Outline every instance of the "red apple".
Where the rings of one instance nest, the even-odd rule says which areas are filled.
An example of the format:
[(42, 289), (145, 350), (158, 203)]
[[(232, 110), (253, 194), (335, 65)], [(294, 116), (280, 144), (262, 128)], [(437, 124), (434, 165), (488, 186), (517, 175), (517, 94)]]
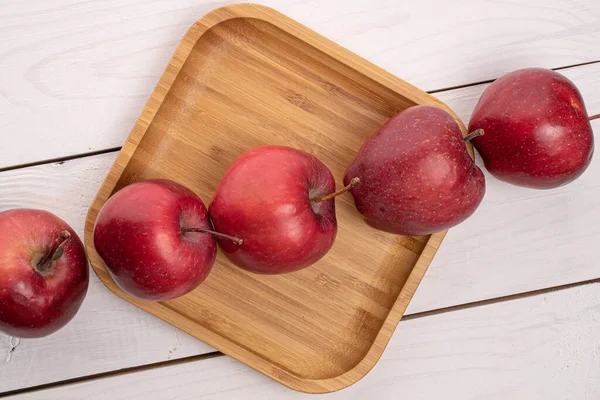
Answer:
[(472, 142), (481, 156), (487, 169), (497, 178), (517, 185), (542, 189), (555, 188), (573, 181), (583, 173), (591, 161), (594, 146), (592, 128), (580, 93), (574, 84), (564, 76), (551, 70), (536, 68), (517, 70), (505, 75), (495, 81), (484, 91), (472, 113), (469, 130), (482, 129), (486, 132), (482, 137), (475, 138)]
[(104, 205), (97, 218), (94, 230), (94, 245), (114, 280), (123, 290), (136, 297), (148, 300), (166, 300), (181, 296), (191, 291), (204, 281), (212, 268), (216, 255), (216, 246), (206, 208), (200, 198), (184, 186), (168, 180), (148, 180), (129, 185), (115, 193)]
[(218, 239), (221, 248), (234, 264), (249, 271), (268, 274), (277, 274), (298, 270), (314, 263), (325, 255), (333, 245), (337, 230), (334, 197), (335, 184), (333, 176), (327, 167), (315, 157), (303, 151), (283, 146), (262, 146), (251, 150), (238, 157), (226, 172), (208, 209), (217, 232), (244, 239), (240, 247), (229, 241)]
[(79, 310), (87, 291), (89, 280), (89, 271), (83, 244), (70, 226), (58, 217), (46, 211), (27, 209), (14, 209), (0, 213), (0, 254), (2, 258), (0, 265), (0, 330), (10, 335), (22, 338), (38, 338), (54, 333), (70, 321)]
[[(424, 235), (445, 230), (463, 221), (475, 212), (485, 193), (484, 176), (468, 154), (460, 128), (452, 116), (440, 108), (431, 106), (415, 106), (405, 110), (394, 117), (370, 137), (364, 144), (347, 170), (344, 180), (347, 184), (354, 177), (360, 178), (361, 184), (351, 190), (358, 211), (365, 216), (367, 222), (378, 229), (402, 235)], [(476, 131), (465, 140), (475, 136), (481, 132)]]

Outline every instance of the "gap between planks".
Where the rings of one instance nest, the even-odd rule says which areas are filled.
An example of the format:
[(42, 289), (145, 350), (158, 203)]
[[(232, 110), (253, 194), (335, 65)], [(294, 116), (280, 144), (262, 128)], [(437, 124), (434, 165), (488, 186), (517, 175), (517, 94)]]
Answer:
[(172, 360), (143, 365), (95, 374), (60, 381), (13, 390), (6, 392), (0, 394), (0, 399), (5, 397), (18, 395), (27, 393), (43, 391), (47, 389), (70, 385), (85, 382), (99, 380), (116, 376), (128, 374), (155, 369), (170, 366), (188, 363), (222, 356), (224, 355), (218, 351)]
[[(180, 365), (218, 357), (226, 355), (218, 351), (172, 360), (143, 365), (90, 375), (75, 378), (56, 382), (0, 393), (0, 399), (5, 397), (18, 395), (27, 393), (38, 392), (48, 389), (85, 382), (98, 380), (150, 370), (169, 366)], [(597, 278), (588, 280), (520, 293), (446, 307), (412, 314), (405, 315), (400, 322), (415, 319), (473, 308), (502, 303), (520, 299), (532, 297), (554, 292), (570, 289), (576, 287), (600, 283), (600, 278)]]
[(0, 173), (2, 172), (15, 170), (38, 166), (46, 164), (50, 164), (55, 163), (62, 164), (68, 161), (89, 157), (91, 157), (119, 151), (121, 150), (121, 146), (115, 147), (99, 150), (76, 154), (68, 156), (60, 157), (21, 164), (0, 168)]
[[(498, 78), (493, 78), (495, 79), (490, 79), (472, 83), (466, 84), (447, 87), (440, 89), (436, 89), (426, 92), (430, 94), (435, 94), (448, 91), (466, 88), (479, 85), (491, 83)], [(574, 64), (569, 65), (555, 68), (551, 68), (551, 70), (556, 71), (585, 66), (591, 65), (595, 64), (600, 63), (600, 59), (595, 61), (591, 61)]]
[[(68, 156), (59, 157), (10, 166), (0, 168), (0, 173), (2, 172), (15, 170), (47, 164), (56, 163), (62, 163), (73, 160), (88, 157), (105, 154), (113, 152), (117, 152), (121, 150), (121, 146), (115, 147), (76, 154)], [(427, 91), (428, 94), (436, 94), (449, 91), (467, 88), (484, 84), (492, 83), (496, 79), (491, 79), (462, 85), (458, 85), (444, 88)], [(551, 70), (558, 71), (573, 68), (591, 65), (600, 63), (600, 60), (596, 60), (554, 68)]]

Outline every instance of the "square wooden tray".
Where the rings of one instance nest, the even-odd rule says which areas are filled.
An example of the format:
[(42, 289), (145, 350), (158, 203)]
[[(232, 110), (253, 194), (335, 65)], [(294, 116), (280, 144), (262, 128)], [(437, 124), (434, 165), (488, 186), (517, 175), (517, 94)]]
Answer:
[(360, 379), (376, 364), (440, 244), (446, 232), (423, 237), (401, 237), (374, 230), (362, 221), (348, 194), (337, 199), (339, 232), (333, 249), (319, 263), (298, 272), (277, 276), (254, 275), (234, 267), (220, 254), (209, 278), (191, 294), (168, 302), (147, 302), (131, 297), (115, 286), (93, 245), (93, 227), (99, 211), (110, 195), (129, 183), (149, 178), (168, 178), (192, 188), (208, 206), (217, 185), (230, 163), (244, 151), (263, 144), (285, 145), (309, 151), (323, 161), (341, 184), (344, 171), (364, 141), (394, 114), (415, 104), (430, 104), (444, 108), (456, 118), (464, 133), (464, 126), (446, 105), (274, 10), (259, 5), (239, 4), (218, 9), (204, 16), (187, 31), (92, 204), (86, 221), (85, 242), (92, 267), (107, 287), (117, 295), (289, 387), (301, 391), (319, 393), (343, 389)]

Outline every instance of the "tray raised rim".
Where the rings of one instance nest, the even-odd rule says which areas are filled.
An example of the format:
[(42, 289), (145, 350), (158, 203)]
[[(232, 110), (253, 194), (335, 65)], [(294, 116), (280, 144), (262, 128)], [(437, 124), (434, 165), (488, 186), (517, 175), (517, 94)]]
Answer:
[[(450, 113), (458, 123), (464, 135), (466, 129), (456, 114), (446, 105), (427, 93), (411, 85), (273, 9), (255, 4), (234, 4), (215, 9), (204, 16), (191, 26), (182, 39), (125, 143), (101, 186), (90, 207), (86, 219), (84, 240), (90, 263), (100, 280), (116, 295), (146, 311), (149, 303), (130, 296), (116, 286), (107, 272), (93, 244), (93, 229), (98, 212), (111, 194), (170, 89), (195, 44), (205, 32), (220, 23), (235, 18), (251, 18), (265, 21), (290, 34), (382, 85), (402, 95), (417, 104), (428, 104), (440, 107)], [(442, 241), (447, 232), (440, 232), (431, 235), (393, 306), (388, 314), (365, 357), (351, 369), (338, 376), (325, 379), (306, 379), (293, 374), (248, 349), (234, 343), (212, 331), (186, 319), (186, 324), (172, 318), (173, 311), (166, 302), (153, 303), (152, 314), (196, 337), (215, 348), (279, 382), (295, 390), (310, 393), (328, 393), (348, 387), (366, 375), (378, 361)]]

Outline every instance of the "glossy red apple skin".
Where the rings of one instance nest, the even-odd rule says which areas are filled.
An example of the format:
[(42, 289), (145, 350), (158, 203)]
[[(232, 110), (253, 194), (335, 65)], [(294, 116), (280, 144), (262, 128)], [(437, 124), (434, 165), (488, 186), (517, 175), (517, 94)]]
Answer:
[(424, 235), (445, 230), (456, 225), (472, 215), (482, 200), (485, 193), (485, 181), (481, 170), (474, 164), (467, 151), (460, 128), (452, 117), (441, 108), (430, 106), (413, 106), (396, 115), (368, 139), (346, 171), (344, 183), (348, 184), (353, 177), (359, 177), (362, 182), (351, 190), (356, 207), (370, 225), (381, 230), (402, 235)]
[(191, 291), (204, 281), (213, 266), (216, 256), (216, 242), (212, 235), (206, 233), (190, 232), (184, 233), (182, 229), (189, 228), (212, 229), (205, 206), (198, 196), (184, 186), (169, 180), (158, 179), (143, 181), (129, 185), (118, 191), (105, 203), (96, 220), (94, 231), (94, 245), (114, 280), (124, 291), (138, 298), (157, 301), (173, 299)]
[(334, 199), (312, 204), (310, 199), (318, 199), (335, 191), (335, 180), (328, 168), (314, 156), (296, 149), (280, 146), (262, 146), (251, 150), (238, 157), (226, 172), (217, 189), (209, 210), (215, 228), (218, 232), (242, 238), (244, 243), (240, 246), (229, 241), (218, 239), (219, 245), (226, 255), (235, 265), (253, 272), (268, 274), (276, 274), (295, 271), (313, 264), (325, 255), (333, 245), (337, 231)]
[[(2, 258), (0, 265), (0, 331), (16, 337), (25, 338), (38, 338), (54, 333), (68, 323), (77, 313), (86, 295), (89, 282), (89, 269), (83, 244), (71, 227), (61, 219), (47, 211), (28, 209), (14, 209), (0, 213), (0, 254)], [(39, 262), (51, 249), (53, 244), (65, 229), (72, 235), (63, 243), (64, 253), (60, 258), (54, 261), (43, 271), (37, 266)]]
[(550, 70), (538, 68), (517, 70), (494, 81), (484, 92), (472, 113), (469, 130), (484, 129), (486, 134), (471, 141), (481, 156), (487, 169), (498, 179), (520, 186), (543, 189), (555, 188), (567, 184), (581, 175), (591, 162), (594, 146), (594, 142), (592, 130), (581, 94), (573, 83), (561, 74)]

